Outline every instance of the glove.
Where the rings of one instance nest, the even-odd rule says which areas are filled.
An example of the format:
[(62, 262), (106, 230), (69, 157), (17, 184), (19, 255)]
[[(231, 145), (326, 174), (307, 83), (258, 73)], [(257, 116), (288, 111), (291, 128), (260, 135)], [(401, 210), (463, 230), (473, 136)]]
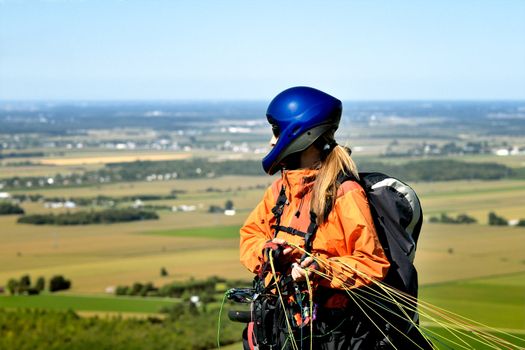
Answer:
[(269, 241), (264, 245), (263, 250), (263, 256), (266, 261), (270, 262), (270, 254), (276, 270), (280, 271), (284, 269), (288, 265), (289, 261), (288, 256), (292, 249), (283, 239), (277, 238), (272, 239), (274, 240)]

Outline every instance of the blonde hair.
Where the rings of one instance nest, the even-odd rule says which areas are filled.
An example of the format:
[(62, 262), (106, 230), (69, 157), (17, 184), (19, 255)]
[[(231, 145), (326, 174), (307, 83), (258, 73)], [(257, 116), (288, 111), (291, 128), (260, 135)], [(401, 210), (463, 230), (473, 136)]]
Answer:
[(345, 175), (351, 175), (359, 180), (357, 168), (346, 147), (336, 145), (327, 156), (321, 165), (313, 188), (311, 206), (311, 211), (317, 215), (317, 222), (320, 226), (327, 218), (327, 209), (332, 208), (335, 202), (339, 185), (337, 182), (338, 176), (342, 173)]

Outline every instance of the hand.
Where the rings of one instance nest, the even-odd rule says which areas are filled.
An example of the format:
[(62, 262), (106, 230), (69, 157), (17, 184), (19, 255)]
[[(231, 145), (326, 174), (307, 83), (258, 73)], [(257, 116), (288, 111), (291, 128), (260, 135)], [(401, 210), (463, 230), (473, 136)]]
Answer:
[(275, 238), (270, 242), (283, 246), (284, 248), (282, 252), (283, 255), (288, 255), (293, 249), (292, 247), (288, 246), (287, 242), (283, 239), (279, 238)]
[(295, 263), (292, 265), (292, 269), (291, 274), (294, 281), (302, 281), (306, 279), (306, 275), (307, 271), (305, 268), (308, 268), (308, 276), (310, 279), (313, 273), (312, 269), (319, 270), (319, 263), (315, 262), (313, 257), (307, 257), (299, 264), (300, 263)]
[(286, 241), (280, 238), (275, 238), (266, 243), (263, 249), (263, 252), (265, 259), (269, 259), (270, 255), (272, 257), (278, 270), (288, 264), (289, 256), (293, 249), (293, 248), (288, 245)]

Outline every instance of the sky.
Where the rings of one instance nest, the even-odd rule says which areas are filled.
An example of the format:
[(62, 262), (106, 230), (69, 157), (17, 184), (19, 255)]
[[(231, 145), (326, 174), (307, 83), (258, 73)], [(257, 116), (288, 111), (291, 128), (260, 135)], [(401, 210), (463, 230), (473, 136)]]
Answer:
[(442, 0), (428, 1), (388, 0), (308, 1), (194, 0), (190, 1), (128, 0), (0, 0), (0, 99), (7, 100), (267, 100), (288, 87), (300, 85), (314, 86), (346, 100), (463, 100), (525, 99), (525, 0)]

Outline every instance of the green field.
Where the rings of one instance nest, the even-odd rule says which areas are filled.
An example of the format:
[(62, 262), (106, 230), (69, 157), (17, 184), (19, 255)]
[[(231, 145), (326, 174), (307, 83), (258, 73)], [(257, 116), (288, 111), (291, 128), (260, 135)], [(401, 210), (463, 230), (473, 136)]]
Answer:
[(173, 237), (193, 237), (216, 238), (231, 238), (233, 239), (238, 238), (240, 226), (221, 226), (223, 227), (205, 228), (192, 228), (175, 230), (161, 231), (153, 231), (143, 233), (149, 235), (155, 235)]
[[(435, 348), (440, 350), (461, 349), (474, 349), (478, 350), (501, 349), (523, 349), (525, 345), (525, 339), (522, 333), (507, 333), (503, 334), (497, 331), (487, 331), (485, 338), (477, 336), (471, 331), (461, 331), (456, 329), (452, 331), (434, 327), (428, 327), (425, 332), (433, 344)], [(492, 337), (488, 342), (487, 337)], [(509, 347), (509, 343), (515, 347)]]
[(525, 272), (513, 274), (468, 280), (425, 286), (420, 289), (420, 298), (423, 302), (438, 306), (491, 327), (522, 330), (525, 334)]
[(59, 310), (92, 311), (105, 312), (142, 313), (158, 313), (161, 308), (166, 306), (170, 306), (177, 302), (176, 300), (167, 298), (155, 298), (99, 296), (63, 295), (54, 295), (45, 294), (36, 296), (4, 296), (0, 297), (0, 308), (10, 309), (15, 308), (29, 308)]

